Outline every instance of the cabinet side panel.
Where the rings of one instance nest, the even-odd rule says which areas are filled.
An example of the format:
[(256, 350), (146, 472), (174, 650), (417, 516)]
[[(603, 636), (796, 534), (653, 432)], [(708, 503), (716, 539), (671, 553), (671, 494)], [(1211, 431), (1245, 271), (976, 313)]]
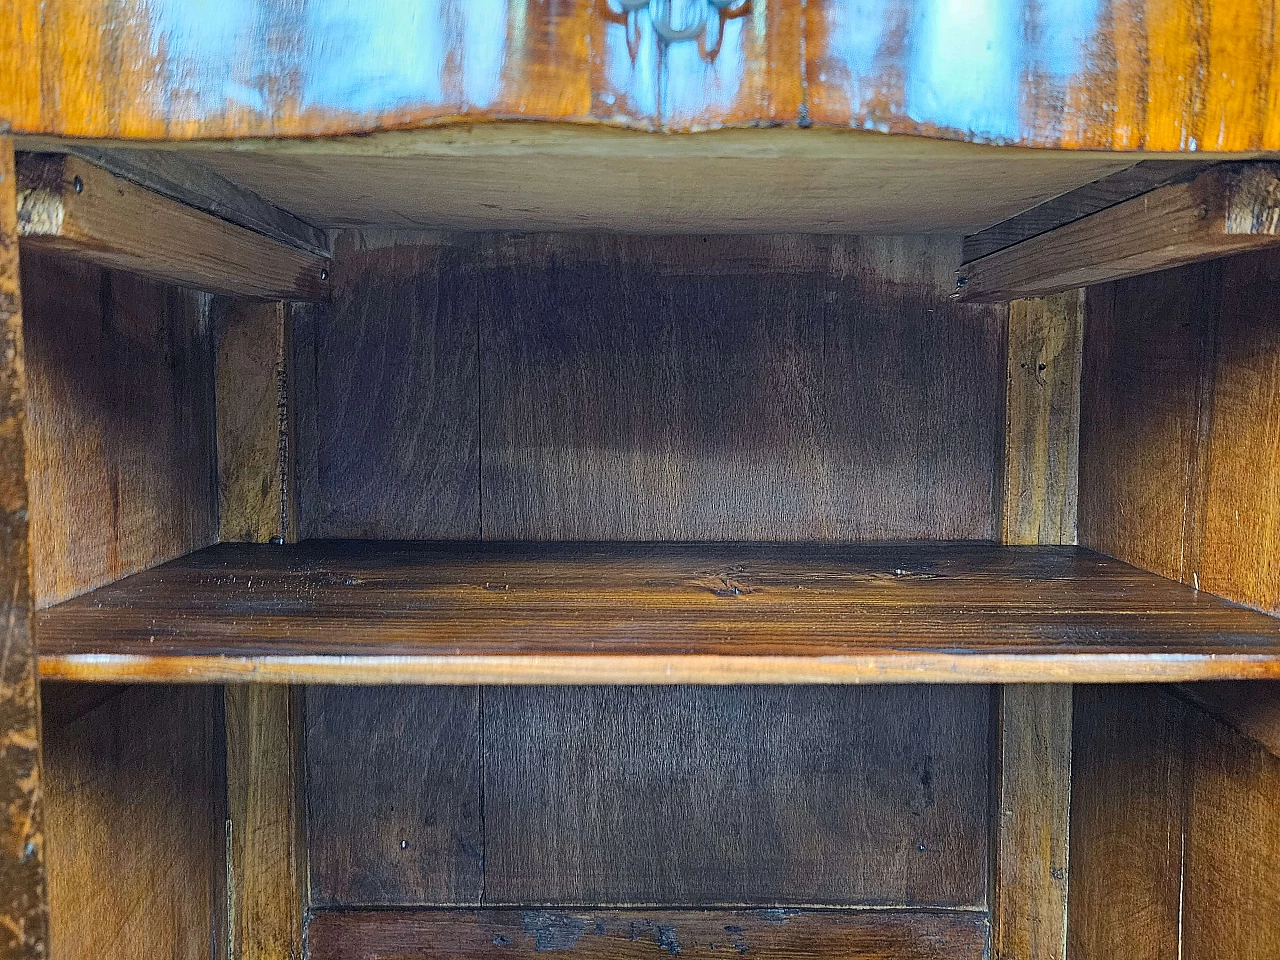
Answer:
[(212, 343), (208, 323), (207, 299), (203, 295), (57, 256), (32, 254), (23, 257), (23, 287), (27, 300), (32, 569), (36, 605), (44, 607), (217, 541), (217, 516)]
[(221, 689), (216, 687), (143, 685), (108, 689), (105, 701), (81, 685), (44, 684), (43, 692), (49, 707), (44, 727), (52, 942), (51, 955), (66, 960), (127, 956), (136, 960), (202, 960), (219, 956), (223, 826), (221, 817), (223, 786), (220, 769)]

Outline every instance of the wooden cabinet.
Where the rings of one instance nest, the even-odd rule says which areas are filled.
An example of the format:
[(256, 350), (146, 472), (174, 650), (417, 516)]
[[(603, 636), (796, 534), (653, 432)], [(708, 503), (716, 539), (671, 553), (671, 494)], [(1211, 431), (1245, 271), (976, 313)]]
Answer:
[(706, 0), (228, 5), (20, 0), (0, 31), (0, 584), (7, 620), (0, 697), (0, 956), (65, 960), (485, 960), (562, 953), (585, 960), (757, 955), (766, 960), (1272, 960), (1280, 951), (1280, 306), (1280, 133), (1272, 7), (1238, 1), (1083, 9), (1077, 4)]

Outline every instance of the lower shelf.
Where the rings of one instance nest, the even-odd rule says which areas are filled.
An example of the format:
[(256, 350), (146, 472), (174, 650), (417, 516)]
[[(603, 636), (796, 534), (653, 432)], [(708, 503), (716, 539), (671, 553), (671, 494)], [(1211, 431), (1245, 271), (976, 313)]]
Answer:
[(979, 960), (986, 955), (988, 925), (985, 912), (894, 910), (815, 911), (787, 909), (585, 910), (536, 909), (319, 911), (308, 922), (308, 956), (316, 960), (355, 960), (393, 956), (402, 960), (528, 958), (554, 951), (569, 960), (656, 960), (667, 955), (694, 958), (749, 956), (790, 960), (827, 960), (838, 956), (873, 960)]
[(41, 675), (46, 679), (222, 682), (401, 683), (1084, 682), (1280, 677), (1280, 621), (1076, 547), (1010, 547), (979, 543), (826, 544), (531, 544), (314, 541), (292, 546), (229, 544), (215, 546), (42, 611), (35, 618)]

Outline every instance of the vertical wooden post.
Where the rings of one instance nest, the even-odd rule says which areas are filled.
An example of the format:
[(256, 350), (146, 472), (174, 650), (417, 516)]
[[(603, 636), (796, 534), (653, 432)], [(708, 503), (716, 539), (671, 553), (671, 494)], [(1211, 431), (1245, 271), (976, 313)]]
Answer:
[[(228, 685), (225, 690), (228, 824), (227, 895), (227, 960), (301, 960), (302, 928), (307, 886), (301, 805), (298, 795), (300, 752), (300, 700), (288, 686)], [(288, 382), (289, 304), (219, 299), (215, 301), (216, 368), (220, 538), (223, 542), (293, 542), (297, 533), (291, 462), (292, 429)]]
[[(994, 702), (992, 953), (995, 960), (1066, 960), (1073, 691), (1071, 685), (1007, 685), (996, 688)], [(1075, 542), (1079, 417), (1079, 393), (1083, 324), (1083, 290), (1042, 299), (1017, 301), (1010, 305), (1006, 413), (1006, 437), (1002, 536), (1009, 544), (1070, 544)]]
[(39, 703), (35, 649), (31, 631), (32, 602), (29, 567), (25, 433), (25, 375), (19, 269), (16, 180), (12, 139), (0, 137), (0, 625), (3, 629), (0, 672), (0, 958), (26, 959), (47, 957), (48, 917), (42, 818)]

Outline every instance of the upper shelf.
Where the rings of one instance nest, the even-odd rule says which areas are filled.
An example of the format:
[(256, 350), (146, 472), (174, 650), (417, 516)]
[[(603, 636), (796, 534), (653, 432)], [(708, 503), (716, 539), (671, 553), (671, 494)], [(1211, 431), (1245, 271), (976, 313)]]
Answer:
[(1137, 681), (1280, 677), (1280, 622), (1083, 549), (962, 543), (842, 544), (580, 544), (408, 543), (314, 541), (295, 546), (219, 545), (39, 612), (35, 623), (44, 679), (376, 683), (749, 683)]

